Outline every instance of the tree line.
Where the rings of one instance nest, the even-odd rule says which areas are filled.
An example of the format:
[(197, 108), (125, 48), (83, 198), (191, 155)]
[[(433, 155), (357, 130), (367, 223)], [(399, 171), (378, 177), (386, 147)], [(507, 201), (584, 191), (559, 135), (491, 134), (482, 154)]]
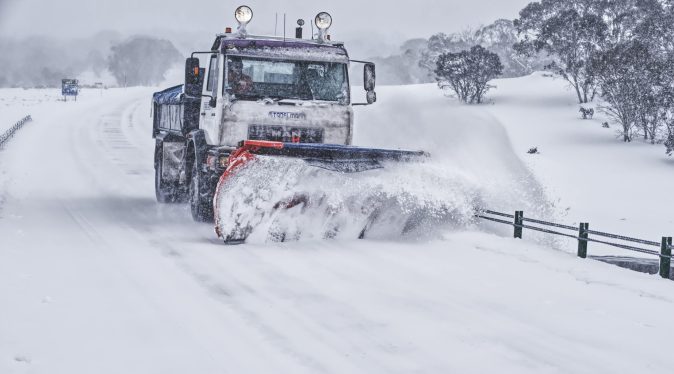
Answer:
[(119, 86), (155, 85), (162, 82), (166, 73), (171, 67), (183, 64), (183, 56), (172, 42), (154, 37), (140, 36), (125, 38), (115, 32), (100, 32), (90, 37), (73, 40), (64, 40), (47, 37), (31, 37), (16, 39), (0, 37), (0, 73), (0, 87), (44, 88), (49, 87), (60, 87), (62, 78), (76, 78), (87, 71), (95, 77), (103, 78), (113, 76)]

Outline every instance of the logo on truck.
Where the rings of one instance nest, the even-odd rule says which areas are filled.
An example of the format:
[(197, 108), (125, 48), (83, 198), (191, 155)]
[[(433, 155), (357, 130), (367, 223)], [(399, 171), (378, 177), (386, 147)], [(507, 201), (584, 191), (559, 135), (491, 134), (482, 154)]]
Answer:
[(299, 119), (301, 120), (306, 119), (306, 114), (304, 113), (284, 112), (270, 111), (269, 114), (270, 117), (276, 119)]

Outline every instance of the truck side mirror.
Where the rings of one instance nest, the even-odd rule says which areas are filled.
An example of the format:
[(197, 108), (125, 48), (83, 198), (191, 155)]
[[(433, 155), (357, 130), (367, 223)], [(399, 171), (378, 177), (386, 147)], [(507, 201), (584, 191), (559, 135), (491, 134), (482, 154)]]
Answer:
[(364, 88), (366, 92), (374, 91), (375, 87), (376, 76), (375, 69), (375, 65), (371, 63), (366, 63), (364, 66)]
[(367, 105), (372, 104), (376, 102), (377, 98), (375, 91), (375, 80), (376, 82), (375, 64), (371, 62), (362, 61), (356, 60), (348, 60), (354, 63), (364, 64), (363, 77), (363, 82), (364, 88), (366, 92), (366, 103), (350, 103), (355, 106), (358, 105)]
[(186, 58), (185, 71), (185, 93), (189, 96), (201, 96), (203, 78), (200, 76), (203, 74), (203, 70), (199, 68), (199, 59), (194, 57)]

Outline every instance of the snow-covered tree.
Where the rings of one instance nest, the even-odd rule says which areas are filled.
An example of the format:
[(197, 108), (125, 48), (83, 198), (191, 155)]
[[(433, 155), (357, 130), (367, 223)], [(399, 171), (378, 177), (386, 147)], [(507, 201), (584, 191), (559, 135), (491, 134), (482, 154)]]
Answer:
[(487, 83), (501, 74), (503, 67), (497, 54), (493, 53), (478, 45), (473, 47), (469, 50), (455, 53), (445, 53), (440, 55), (437, 60), (435, 72), (437, 77), (438, 83), (441, 88), (449, 88), (455, 92), (460, 101), (467, 103), (480, 103), (491, 86)]
[(514, 25), (512, 20), (500, 19), (486, 26), (481, 27), (475, 31), (475, 40), (477, 44), (498, 55), (503, 65), (502, 77), (517, 77), (527, 75), (537, 70), (542, 70), (546, 64), (550, 62), (548, 58), (541, 53), (536, 53), (529, 56), (520, 55), (515, 51), (514, 46), (519, 40), (517, 30)]
[(674, 0), (657, 1), (652, 0), (647, 2), (649, 6), (647, 14), (642, 21), (636, 28), (636, 38), (649, 46), (650, 53), (660, 68), (658, 100), (660, 107), (664, 143), (667, 154), (672, 155), (674, 151)]
[(586, 103), (594, 98), (595, 92), (595, 80), (594, 73), (588, 63), (594, 54), (601, 50), (602, 44), (607, 37), (608, 29), (601, 16), (592, 12), (592, 7), (588, 6), (588, 1), (580, 0), (544, 0), (540, 2), (529, 3), (520, 13), (520, 17), (513, 22), (522, 39), (514, 47), (521, 55), (531, 55), (532, 53), (545, 52), (555, 60), (547, 66), (550, 70), (564, 78), (575, 90), (580, 103)]
[(605, 110), (611, 117), (622, 125), (623, 140), (627, 142), (632, 140), (632, 132), (635, 128), (644, 130), (644, 137), (654, 139), (658, 126), (662, 123), (660, 117), (662, 113), (661, 108), (660, 86), (661, 66), (651, 57), (648, 47), (639, 41), (622, 43), (611, 49), (597, 54), (593, 58), (591, 64), (596, 74), (596, 79), (604, 99), (608, 105)]
[(108, 68), (117, 80), (118, 84), (125, 86), (146, 85), (154, 85), (162, 82), (167, 71), (182, 60), (182, 55), (174, 46), (170, 41), (147, 37), (139, 36), (112, 46), (111, 50), (111, 54), (108, 59)]

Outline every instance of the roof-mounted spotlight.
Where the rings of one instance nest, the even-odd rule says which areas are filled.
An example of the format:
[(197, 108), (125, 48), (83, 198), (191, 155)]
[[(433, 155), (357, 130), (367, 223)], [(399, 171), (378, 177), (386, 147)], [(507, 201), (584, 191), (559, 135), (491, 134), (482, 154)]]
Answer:
[(332, 18), (330, 14), (326, 12), (321, 12), (316, 15), (314, 22), (319, 30), (318, 37), (319, 42), (326, 42), (328, 39), (327, 35), (327, 31), (332, 23)]
[(238, 7), (235, 11), (235, 17), (239, 25), (237, 30), (240, 36), (246, 36), (247, 34), (246, 25), (252, 20), (253, 16), (253, 12), (251, 8), (245, 5), (243, 5)]
[(326, 12), (321, 12), (316, 15), (315, 19), (315, 23), (318, 28), (323, 30), (327, 30), (331, 25), (332, 23), (332, 18), (330, 14)]

